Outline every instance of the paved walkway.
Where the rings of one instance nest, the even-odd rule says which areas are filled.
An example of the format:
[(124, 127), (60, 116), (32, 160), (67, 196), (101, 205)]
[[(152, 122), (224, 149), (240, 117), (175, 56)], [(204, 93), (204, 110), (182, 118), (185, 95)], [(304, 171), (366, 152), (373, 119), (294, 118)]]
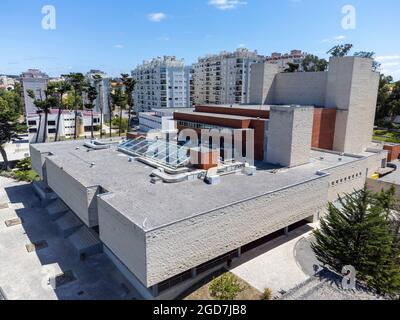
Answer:
[[(71, 244), (60, 236), (54, 224), (50, 220), (44, 209), (40, 207), (39, 199), (35, 195), (31, 186), (27, 184), (0, 177), (0, 286), (9, 300), (66, 300), (129, 299), (138, 298), (137, 294), (106, 256), (101, 254), (89, 258), (85, 261), (81, 261)], [(76, 278), (73, 282), (59, 287), (54, 290), (49, 284), (48, 279), (66, 271), (72, 271)], [(28, 253), (25, 245), (42, 240), (47, 241), (48, 247), (36, 252)], [(5, 226), (5, 220), (19, 218), (23, 218), (23, 224), (10, 227)]]
[(292, 232), (287, 236), (283, 236), (272, 241), (243, 255), (235, 264), (231, 270), (235, 274), (247, 282), (262, 293), (267, 287), (273, 291), (274, 296), (278, 296), (283, 291), (285, 292), (299, 285), (309, 278), (309, 277), (298, 264), (295, 257), (295, 248), (297, 243), (302, 239), (311, 235), (312, 229), (308, 224)]

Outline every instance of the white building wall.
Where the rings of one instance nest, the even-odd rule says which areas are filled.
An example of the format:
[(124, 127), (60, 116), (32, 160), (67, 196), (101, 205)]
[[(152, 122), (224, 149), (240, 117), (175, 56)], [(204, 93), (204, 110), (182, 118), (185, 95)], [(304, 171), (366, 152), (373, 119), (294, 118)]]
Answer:
[(292, 167), (302, 165), (308, 163), (310, 159), (314, 107), (284, 106), (272, 106), (271, 110), (268, 133), (267, 162), (286, 167)]
[(328, 190), (328, 177), (323, 176), (311, 181), (272, 193), (218, 210), (149, 232), (146, 236), (147, 278), (147, 285), (152, 286), (182, 272), (189, 270), (214, 258), (229, 252), (258, 239), (308, 217), (315, 215), (324, 210)]
[(89, 214), (89, 208), (97, 194), (92, 188), (88, 188), (84, 186), (75, 179), (67, 172), (53, 161), (57, 157), (51, 158), (51, 156), (46, 158), (46, 168), (48, 185), (68, 206), (88, 227), (93, 227), (98, 225), (98, 221), (97, 212), (91, 211)]

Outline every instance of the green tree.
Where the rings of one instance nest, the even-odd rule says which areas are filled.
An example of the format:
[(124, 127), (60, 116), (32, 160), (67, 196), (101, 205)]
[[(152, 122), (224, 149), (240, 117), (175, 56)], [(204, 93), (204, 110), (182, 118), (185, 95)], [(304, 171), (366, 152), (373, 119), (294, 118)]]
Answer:
[[(314, 232), (315, 241), (311, 246), (318, 258), (323, 264), (332, 268), (340, 274), (345, 265), (352, 265), (356, 270), (358, 279), (364, 281), (380, 293), (387, 294), (394, 294), (400, 289), (400, 266), (397, 262), (399, 253), (395, 237), (391, 229), (391, 223), (387, 216), (387, 212), (384, 208), (383, 202), (377, 201), (377, 197), (365, 188), (363, 190), (357, 191), (353, 194), (349, 194), (344, 197), (339, 198), (339, 207), (329, 203), (328, 214), (321, 221), (321, 227)], [(386, 199), (384, 203), (392, 203)]]
[(80, 110), (83, 108), (82, 95), (84, 89), (85, 83), (85, 78), (83, 74), (81, 73), (71, 73), (67, 75), (63, 75), (63, 76), (73, 89), (74, 95), (74, 100), (73, 107), (75, 114), (75, 120), (74, 139), (77, 139), (78, 131), (77, 132), (78, 116), (78, 110)]
[[(96, 89), (99, 96), (101, 94), (103, 85), (102, 82), (102, 76), (98, 74), (95, 74), (93, 77), (94, 81), (94, 85)], [(103, 131), (104, 113), (104, 106), (101, 98), (100, 103), (100, 138), (104, 137), (103, 136)], [(103, 88), (104, 90), (107, 88)]]
[(329, 54), (333, 57), (342, 57), (347, 56), (350, 51), (353, 47), (353, 45), (351, 44), (345, 44), (343, 45), (339, 45), (335, 46), (328, 51), (327, 54)]
[(45, 143), (47, 139), (47, 134), (48, 116), (53, 108), (56, 108), (58, 101), (56, 95), (56, 83), (50, 83), (45, 91), (45, 98), (41, 97), (38, 100), (37, 98), (32, 90), (28, 90), (29, 97), (33, 99), (33, 104), (37, 107), (39, 116), (39, 130), (36, 137), (36, 141), (37, 143), (40, 134), (41, 124), (41, 113), (44, 113), (45, 118), (44, 119), (44, 129), (43, 138), (42, 142)]
[(287, 67), (284, 71), (284, 72), (289, 73), (293, 73), (298, 71), (300, 66), (299, 64), (291, 63), (287, 63)]
[(19, 102), (17, 93), (10, 91), (0, 90), (0, 153), (3, 159), (3, 167), (5, 170), (9, 170), (9, 163), (6, 151), (5, 150), (5, 144), (11, 141), (12, 139), (17, 137), (18, 121), (22, 108)]
[(328, 63), (325, 59), (321, 59), (318, 57), (314, 55), (308, 54), (304, 59), (302, 63), (303, 70), (306, 72), (315, 72), (326, 71), (328, 67)]
[(127, 134), (129, 133), (129, 130), (131, 126), (131, 119), (133, 108), (134, 103), (133, 94), (136, 84), (136, 81), (131, 77), (127, 74), (121, 74), (123, 83), (125, 88), (125, 90), (127, 97), (127, 103), (129, 107), (128, 123), (128, 127)]
[(119, 126), (119, 136), (123, 135), (122, 134), (122, 115), (123, 115), (122, 111), (126, 109), (127, 103), (127, 96), (126, 94), (121, 87), (118, 87), (111, 95), (111, 97), (113, 104), (119, 108), (119, 121), (120, 119)]
[(60, 81), (55, 84), (56, 88), (56, 91), (58, 95), (58, 103), (57, 101), (58, 107), (57, 124), (55, 137), (55, 141), (58, 141), (59, 136), (60, 122), (62, 113), (64, 109), (64, 104), (63, 102), (64, 96), (67, 92), (71, 90), (71, 88), (70, 84), (65, 81)]
[(89, 84), (88, 83), (85, 89), (84, 89), (86, 93), (87, 97), (87, 99), (89, 103), (85, 104), (85, 108), (91, 111), (91, 137), (93, 140), (94, 136), (94, 121), (93, 112), (94, 106), (95, 108), (94, 102), (97, 98), (97, 94), (98, 95), (96, 87), (92, 86)]

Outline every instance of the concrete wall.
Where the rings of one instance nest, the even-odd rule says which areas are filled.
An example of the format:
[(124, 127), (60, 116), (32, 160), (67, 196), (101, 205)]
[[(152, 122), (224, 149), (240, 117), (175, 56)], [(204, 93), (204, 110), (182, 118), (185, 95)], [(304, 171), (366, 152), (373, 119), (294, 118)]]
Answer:
[(276, 76), (279, 72), (279, 68), (277, 65), (266, 63), (256, 63), (251, 66), (250, 92), (249, 103), (254, 104), (265, 104), (272, 99), (273, 95), (273, 89), (275, 81)]
[(188, 270), (249, 243), (262, 237), (308, 217), (313, 214), (317, 214), (325, 208), (328, 189), (328, 176), (321, 176), (311, 181), (239, 203), (193, 218), (146, 233), (147, 253), (147, 285), (150, 286), (161, 282), (175, 275)]
[(273, 106), (271, 109), (271, 114), (269, 123), (267, 157), (267, 162), (287, 167), (292, 167), (301, 165), (310, 162), (310, 157), (314, 111), (314, 107), (290, 107), (286, 106), (282, 107)]
[(367, 180), (367, 185), (370, 190), (377, 193), (383, 190), (388, 190), (392, 187), (394, 187), (396, 192), (395, 194), (395, 198), (400, 199), (400, 185), (396, 185), (388, 182), (378, 180), (368, 179)]
[(45, 160), (44, 156), (42, 156), (41, 152), (36, 149), (31, 145), (30, 146), (30, 154), (32, 162), (32, 169), (39, 175), (41, 179), (45, 182), (47, 181), (47, 178), (45, 166)]
[[(143, 231), (106, 202), (107, 198), (112, 196), (112, 194), (106, 194), (99, 197), (98, 198), (99, 228), (100, 226), (100, 239), (141, 282), (146, 285), (148, 281), (146, 274), (146, 246), (145, 235)], [(150, 287), (151, 285), (146, 286)]]
[(54, 163), (50, 156), (46, 160), (46, 166), (49, 186), (67, 205), (88, 227), (92, 227), (97, 226), (98, 222), (97, 213), (92, 211), (89, 215), (89, 207), (92, 202), (96, 192), (89, 188), (89, 189), (84, 186), (76, 180), (67, 172)]
[(370, 146), (372, 138), (379, 82), (379, 73), (373, 72), (372, 67), (373, 59), (354, 57), (345, 57), (343, 58), (331, 58), (329, 68), (325, 103), (326, 107), (336, 107), (338, 111), (336, 125), (334, 145), (334, 150), (342, 152), (353, 153), (360, 153)]
[(271, 98), (267, 100), (267, 104), (288, 104), (321, 106), (325, 106), (325, 96), (327, 81), (327, 72), (298, 72), (296, 73), (283, 73), (277, 74), (274, 86), (273, 87), (273, 94)]
[(329, 173), (329, 183), (328, 202), (335, 202), (339, 196), (352, 193), (356, 190), (362, 189), (365, 185), (367, 178), (371, 176), (382, 164), (382, 160), (386, 158), (386, 153), (378, 153), (365, 158), (360, 158), (360, 160), (352, 163), (345, 164), (341, 166), (322, 171)]

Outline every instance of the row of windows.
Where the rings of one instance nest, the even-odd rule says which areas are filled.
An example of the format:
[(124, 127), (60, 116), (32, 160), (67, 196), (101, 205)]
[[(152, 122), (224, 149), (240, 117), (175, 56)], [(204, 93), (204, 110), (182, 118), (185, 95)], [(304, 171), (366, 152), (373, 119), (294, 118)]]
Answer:
[(358, 178), (361, 178), (363, 174), (361, 173), (363, 172), (359, 172), (359, 173), (354, 174), (350, 176), (339, 179), (331, 182), (331, 185), (334, 186), (351, 181)]
[(204, 129), (208, 130), (212, 129), (216, 129), (220, 130), (227, 129), (227, 128), (219, 126), (207, 124), (191, 122), (187, 121), (179, 121), (176, 123), (180, 126), (188, 128), (197, 129)]

